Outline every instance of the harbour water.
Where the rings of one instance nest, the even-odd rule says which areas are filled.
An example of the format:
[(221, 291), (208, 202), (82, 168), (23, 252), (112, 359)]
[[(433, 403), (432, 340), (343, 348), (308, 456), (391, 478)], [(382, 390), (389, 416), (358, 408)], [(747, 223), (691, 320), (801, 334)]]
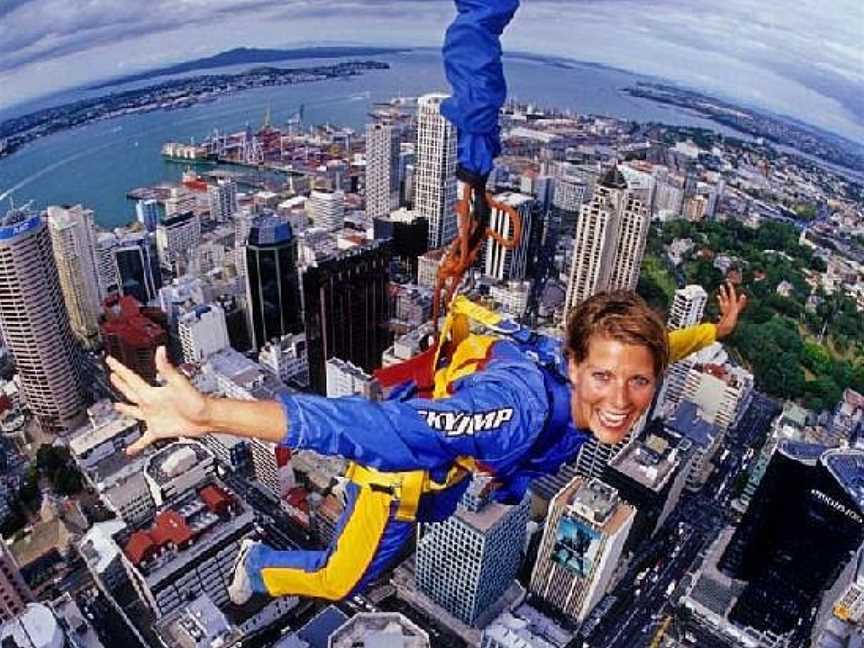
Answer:
[[(106, 228), (122, 225), (134, 217), (134, 205), (125, 197), (129, 189), (166, 180), (179, 180), (184, 167), (163, 160), (159, 149), (165, 140), (201, 140), (217, 128), (231, 132), (260, 125), (269, 106), (274, 124), (284, 123), (303, 104), (305, 125), (326, 123), (358, 129), (364, 127), (373, 104), (398, 95), (410, 96), (448, 89), (441, 67), (440, 55), (434, 50), (419, 50), (370, 58), (390, 62), (390, 70), (368, 71), (358, 77), (244, 91), (184, 109), (137, 114), (102, 121), (41, 138), (0, 161), (0, 210), (5, 211), (11, 198), (17, 204), (31, 200), (38, 209), (53, 204), (82, 204), (95, 211), (97, 223)], [(515, 56), (504, 59), (511, 98), (588, 113), (607, 115), (643, 122), (654, 121), (678, 125), (700, 126), (724, 132), (731, 131), (687, 111), (628, 96), (620, 90), (648, 77), (590, 65), (563, 65)], [(295, 61), (284, 67), (304, 67), (318, 63), (333, 64), (332, 59)], [(69, 100), (81, 97), (70, 92)], [(120, 85), (114, 91), (128, 89)]]

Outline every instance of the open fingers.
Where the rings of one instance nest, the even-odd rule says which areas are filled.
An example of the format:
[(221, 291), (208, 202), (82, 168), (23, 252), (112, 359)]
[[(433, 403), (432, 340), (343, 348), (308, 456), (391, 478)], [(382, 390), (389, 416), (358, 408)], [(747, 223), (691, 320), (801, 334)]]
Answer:
[(138, 454), (158, 439), (153, 434), (148, 431), (145, 431), (140, 438), (126, 448), (126, 454), (129, 456), (134, 456)]
[(136, 404), (141, 402), (141, 395), (135, 390), (124, 380), (120, 374), (112, 372), (109, 376), (110, 382), (125, 399)]
[(130, 387), (135, 393), (142, 394), (150, 387), (140, 376), (108, 354), (105, 361), (113, 373), (118, 374), (124, 383)]
[(163, 346), (159, 346), (156, 351), (155, 356), (155, 365), (158, 373), (165, 382), (173, 385), (177, 385), (179, 381), (185, 380), (179, 371), (168, 361), (166, 348)]

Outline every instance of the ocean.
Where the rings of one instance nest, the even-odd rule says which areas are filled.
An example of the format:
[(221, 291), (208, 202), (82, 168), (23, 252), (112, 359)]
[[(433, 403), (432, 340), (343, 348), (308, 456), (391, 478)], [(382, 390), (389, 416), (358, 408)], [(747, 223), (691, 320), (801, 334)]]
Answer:
[[(0, 211), (8, 208), (12, 199), (17, 205), (31, 200), (38, 210), (53, 204), (81, 204), (95, 211), (97, 224), (106, 229), (124, 224), (134, 219), (134, 204), (125, 197), (130, 189), (167, 180), (179, 180), (184, 167), (163, 160), (159, 152), (164, 141), (202, 140), (216, 128), (232, 132), (261, 124), (269, 107), (274, 125), (282, 124), (303, 105), (305, 125), (328, 123), (362, 130), (375, 103), (400, 95), (411, 96), (448, 89), (437, 50), (417, 50), (368, 58), (389, 62), (390, 70), (367, 71), (358, 77), (244, 91), (184, 109), (136, 114), (97, 122), (41, 138), (0, 161)], [(510, 55), (504, 61), (511, 97), (541, 105), (644, 122), (655, 121), (669, 124), (706, 127), (723, 133), (732, 131), (688, 111), (629, 96), (620, 90), (650, 77), (586, 64), (562, 64)], [(317, 60), (292, 61), (287, 67), (305, 67), (317, 64), (331, 64), (339, 59)], [(81, 97), (81, 93), (70, 92), (67, 101)], [(222, 71), (244, 69), (249, 66), (235, 66)], [(112, 88), (119, 92), (133, 86)]]

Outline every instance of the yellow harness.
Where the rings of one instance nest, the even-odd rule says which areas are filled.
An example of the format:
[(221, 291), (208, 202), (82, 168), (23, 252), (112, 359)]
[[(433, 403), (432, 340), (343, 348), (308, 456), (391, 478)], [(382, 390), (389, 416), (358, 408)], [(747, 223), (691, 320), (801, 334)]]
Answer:
[[(496, 336), (471, 334), (472, 322), (493, 330), (502, 320), (501, 316), (460, 296), (455, 297), (442, 328), (433, 366), (438, 366), (441, 350), (446, 343), (455, 350), (447, 364), (436, 371), (433, 399), (448, 397), (450, 385), (456, 380), (474, 373), (480, 363), (485, 361), (490, 347), (500, 338)], [(345, 476), (355, 484), (376, 489), (384, 489), (392, 493), (399, 503), (395, 519), (402, 521), (415, 521), (421, 495), (441, 491), (454, 485), (467, 477), (469, 473), (478, 471), (476, 463), (471, 457), (458, 457), (443, 482), (434, 481), (426, 470), (417, 470), (401, 472), (385, 472), (353, 462), (349, 463)]]

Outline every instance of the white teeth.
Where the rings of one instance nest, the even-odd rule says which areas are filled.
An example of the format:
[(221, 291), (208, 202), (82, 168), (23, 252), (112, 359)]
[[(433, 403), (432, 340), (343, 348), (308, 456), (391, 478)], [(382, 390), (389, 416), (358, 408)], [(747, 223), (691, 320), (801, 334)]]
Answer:
[(627, 418), (628, 414), (627, 413), (621, 414), (614, 414), (604, 411), (598, 411), (598, 416), (603, 424), (604, 425), (610, 427), (620, 427)]

